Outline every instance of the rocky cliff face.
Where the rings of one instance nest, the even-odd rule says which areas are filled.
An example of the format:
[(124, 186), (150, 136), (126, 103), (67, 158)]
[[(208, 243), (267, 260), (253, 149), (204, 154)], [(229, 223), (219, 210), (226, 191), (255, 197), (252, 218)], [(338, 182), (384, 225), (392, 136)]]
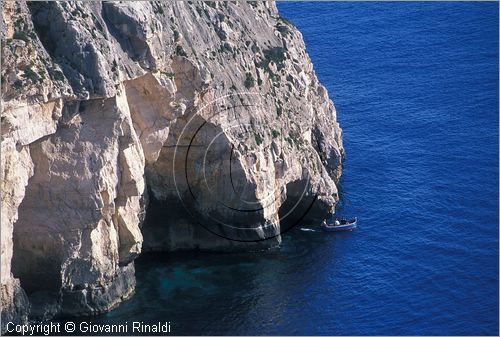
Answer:
[(288, 20), (280, 17), (273, 3), (195, 2), (147, 2), (5, 2), (3, 7), (2, 56), (2, 219), (1, 244), (2, 322), (25, 320), (29, 316), (50, 318), (55, 315), (88, 315), (107, 311), (132, 294), (135, 286), (133, 261), (143, 250), (210, 249), (263, 249), (280, 244), (280, 234), (303, 219), (323, 216), (338, 200), (337, 187), (343, 155), (341, 131), (336, 121), (335, 110), (325, 88), (317, 80), (299, 32)]

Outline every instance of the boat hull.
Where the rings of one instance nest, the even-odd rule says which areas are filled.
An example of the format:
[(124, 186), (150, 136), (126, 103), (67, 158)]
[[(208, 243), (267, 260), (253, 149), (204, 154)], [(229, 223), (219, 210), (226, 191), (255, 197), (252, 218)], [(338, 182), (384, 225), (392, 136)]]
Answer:
[(347, 225), (343, 225), (331, 227), (323, 227), (323, 230), (331, 232), (348, 231), (350, 231), (356, 228), (356, 224), (351, 224)]
[(355, 218), (354, 221), (349, 223), (336, 226), (332, 226), (330, 225), (326, 226), (322, 226), (322, 229), (325, 231), (333, 232), (346, 231), (350, 231), (356, 228), (357, 226), (357, 218)]

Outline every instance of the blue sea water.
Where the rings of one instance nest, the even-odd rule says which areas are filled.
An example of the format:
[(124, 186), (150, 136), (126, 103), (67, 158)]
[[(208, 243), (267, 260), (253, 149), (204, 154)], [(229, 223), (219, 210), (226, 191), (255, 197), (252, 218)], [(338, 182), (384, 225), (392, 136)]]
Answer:
[(300, 29), (319, 78), (327, 88), (337, 108), (338, 119), (344, 131), (344, 143), (347, 154), (341, 186), (343, 200), (339, 213), (359, 217), (359, 229), (353, 233), (330, 234), (294, 230), (284, 236), (281, 250), (248, 254), (209, 254), (205, 253), (146, 255), (137, 260), (137, 294), (111, 313), (92, 319), (96, 323), (118, 323), (134, 320), (147, 322), (170, 321), (173, 334), (228, 334), (437, 335), (495, 335), (499, 334), (498, 151), (498, 3), (330, 3), (278, 3), (279, 11)]

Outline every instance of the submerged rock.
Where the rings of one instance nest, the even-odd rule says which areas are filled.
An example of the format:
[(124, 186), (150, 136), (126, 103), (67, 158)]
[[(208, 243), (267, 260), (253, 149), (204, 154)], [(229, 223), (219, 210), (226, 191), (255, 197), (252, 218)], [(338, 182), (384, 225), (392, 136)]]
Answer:
[(26, 320), (31, 305), (31, 317), (46, 318), (57, 315), (88, 315), (108, 311), (133, 293), (135, 285), (133, 261), (144, 249), (168, 251), (181, 249), (252, 250), (278, 246), (281, 233), (303, 219), (320, 217), (335, 206), (343, 155), (342, 136), (333, 104), (315, 74), (300, 33), (292, 24), (280, 17), (273, 3), (190, 2), (155, 2), (8, 2), (3, 6), (2, 57), (2, 323)]

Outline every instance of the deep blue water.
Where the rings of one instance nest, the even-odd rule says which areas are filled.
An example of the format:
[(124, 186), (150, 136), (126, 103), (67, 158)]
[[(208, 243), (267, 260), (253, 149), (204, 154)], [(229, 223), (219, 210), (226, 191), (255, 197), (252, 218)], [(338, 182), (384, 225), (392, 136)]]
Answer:
[(279, 10), (301, 30), (318, 76), (333, 98), (344, 133), (344, 143), (347, 154), (342, 181), (343, 205), (339, 212), (360, 218), (358, 231), (338, 235), (294, 230), (286, 234), (281, 250), (250, 254), (173, 254), (141, 257), (136, 264), (138, 284), (136, 295), (117, 309), (93, 322), (153, 321), (171, 321), (173, 334), (237, 334), (430, 335), (495, 335), (499, 333), (498, 250), (498, 3), (279, 3)]

